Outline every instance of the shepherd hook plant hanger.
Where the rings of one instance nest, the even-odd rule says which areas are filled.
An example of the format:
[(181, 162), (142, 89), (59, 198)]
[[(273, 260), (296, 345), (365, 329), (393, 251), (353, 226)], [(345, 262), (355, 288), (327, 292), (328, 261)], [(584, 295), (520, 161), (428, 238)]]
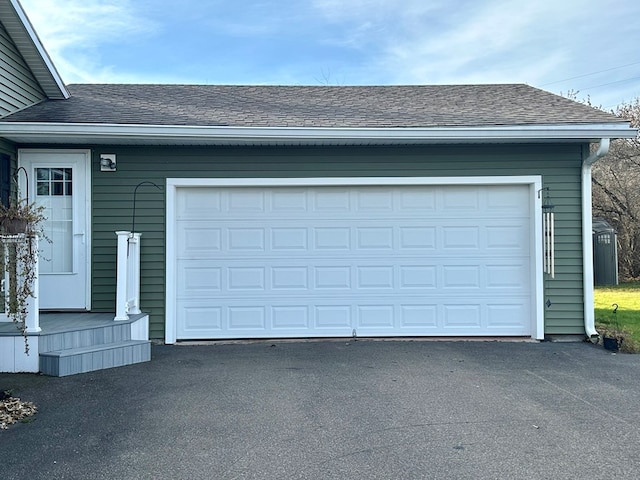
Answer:
[(134, 192), (133, 204), (132, 225), (131, 234), (132, 236), (135, 232), (135, 226), (136, 210), (137, 192), (138, 188), (144, 185), (148, 185), (155, 186), (157, 189), (162, 190), (162, 187), (151, 181), (144, 181), (142, 182), (141, 182), (135, 187)]
[(19, 172), (22, 170), (24, 172), (26, 180), (26, 202), (28, 205), (29, 201), (29, 179), (27, 170), (22, 166), (20, 166), (15, 172), (13, 177), (17, 183)]

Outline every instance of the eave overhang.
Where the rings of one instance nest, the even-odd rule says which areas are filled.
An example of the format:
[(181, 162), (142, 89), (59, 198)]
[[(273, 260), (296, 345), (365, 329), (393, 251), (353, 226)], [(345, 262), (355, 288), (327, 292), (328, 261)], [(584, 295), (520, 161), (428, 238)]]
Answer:
[(503, 126), (409, 128), (336, 128), (314, 127), (248, 127), (226, 126), (184, 126), (103, 124), (34, 123), (0, 122), (0, 137), (19, 144), (85, 144), (160, 145), (370, 145), (402, 145), (460, 143), (586, 142), (598, 141), (602, 138), (635, 138), (638, 132), (625, 123), (570, 125), (537, 125)]

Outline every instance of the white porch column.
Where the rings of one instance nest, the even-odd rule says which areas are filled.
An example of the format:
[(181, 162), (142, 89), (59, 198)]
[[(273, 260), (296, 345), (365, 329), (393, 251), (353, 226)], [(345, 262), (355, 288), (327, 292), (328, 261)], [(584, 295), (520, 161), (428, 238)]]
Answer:
[(32, 333), (41, 332), (41, 328), (39, 325), (39, 280), (38, 276), (39, 268), (39, 249), (38, 236), (36, 235), (25, 241), (31, 242), (30, 247), (35, 253), (35, 264), (34, 262), (35, 275), (34, 282), (32, 286), (33, 296), (29, 297), (27, 301), (27, 314), (25, 320), (26, 333)]
[(117, 259), (116, 312), (115, 321), (121, 321), (128, 320), (127, 294), (128, 290), (127, 285), (128, 270), (127, 266), (128, 260), (128, 243), (131, 231), (116, 231), (117, 239)]
[(129, 239), (129, 255), (127, 264), (128, 276), (127, 284), (128, 286), (128, 293), (127, 297), (129, 314), (137, 314), (141, 313), (140, 306), (140, 241), (141, 233), (133, 233)]

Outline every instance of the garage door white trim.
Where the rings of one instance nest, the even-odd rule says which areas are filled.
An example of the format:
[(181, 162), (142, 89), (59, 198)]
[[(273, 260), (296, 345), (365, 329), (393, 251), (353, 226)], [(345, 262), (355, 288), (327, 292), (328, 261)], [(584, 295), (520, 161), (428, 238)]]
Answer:
[(541, 201), (536, 193), (541, 189), (541, 176), (507, 176), (503, 177), (362, 177), (340, 178), (248, 178), (214, 179), (182, 178), (167, 179), (166, 200), (166, 312), (165, 339), (166, 343), (175, 343), (177, 339), (177, 304), (176, 297), (178, 285), (176, 222), (177, 218), (177, 198), (178, 190), (193, 187), (284, 187), (307, 186), (311, 187), (334, 186), (433, 186), (473, 185), (477, 186), (488, 185), (528, 185), (530, 230), (531, 238), (530, 266), (531, 310), (531, 337), (541, 340), (544, 336), (543, 301), (542, 247)]

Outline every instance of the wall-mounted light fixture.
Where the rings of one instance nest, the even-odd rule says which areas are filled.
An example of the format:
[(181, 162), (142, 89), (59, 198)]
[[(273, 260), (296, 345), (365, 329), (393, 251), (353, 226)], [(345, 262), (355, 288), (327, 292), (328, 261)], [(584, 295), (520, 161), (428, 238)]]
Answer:
[(100, 154), (100, 172), (116, 172), (116, 154)]

